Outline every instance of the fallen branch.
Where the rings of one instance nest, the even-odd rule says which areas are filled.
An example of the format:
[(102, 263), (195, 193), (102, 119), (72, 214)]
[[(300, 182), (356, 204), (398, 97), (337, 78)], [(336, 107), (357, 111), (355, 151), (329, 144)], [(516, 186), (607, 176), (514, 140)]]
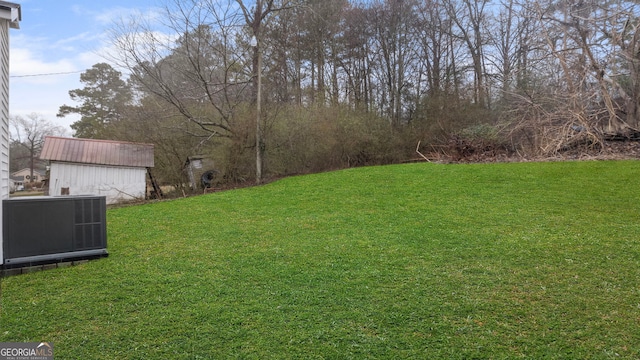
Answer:
[(417, 153), (424, 159), (428, 162), (431, 162), (428, 158), (419, 151), (419, 146), (420, 148), (421, 141), (418, 141), (418, 143), (416, 149), (416, 153)]

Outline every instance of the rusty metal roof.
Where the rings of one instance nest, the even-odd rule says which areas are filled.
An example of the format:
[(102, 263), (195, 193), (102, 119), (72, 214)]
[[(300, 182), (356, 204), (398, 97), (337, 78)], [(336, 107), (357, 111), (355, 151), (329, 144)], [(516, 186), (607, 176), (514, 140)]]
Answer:
[(106, 140), (85, 139), (77, 138), (67, 138), (48, 136), (45, 139), (44, 145), (40, 155), (41, 159), (46, 160), (90, 164), (121, 166), (136, 167), (154, 167), (154, 144), (149, 144), (125, 142)]

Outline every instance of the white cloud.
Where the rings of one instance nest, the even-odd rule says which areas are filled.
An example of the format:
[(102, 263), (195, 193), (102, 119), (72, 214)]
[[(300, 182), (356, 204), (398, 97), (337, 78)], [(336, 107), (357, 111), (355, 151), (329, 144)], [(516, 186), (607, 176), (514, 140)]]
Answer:
[(134, 10), (126, 8), (121, 7), (117, 7), (98, 13), (94, 14), (95, 21), (101, 24), (106, 26), (110, 26), (118, 22), (122, 19), (125, 19), (133, 15), (137, 17), (142, 15), (139, 10)]
[(31, 83), (51, 83), (51, 80), (45, 74), (71, 72), (78, 70), (74, 62), (69, 59), (62, 59), (50, 62), (41, 58), (39, 54), (35, 54), (31, 50), (23, 48), (14, 48), (11, 50), (10, 65), (10, 75), (13, 77), (20, 77)]
[(63, 126), (72, 134), (69, 125), (80, 119), (79, 115), (71, 115), (64, 118), (55, 117), (61, 105), (78, 105), (69, 98), (69, 91), (83, 87), (79, 80), (80, 74), (95, 64), (102, 62), (113, 63), (107, 59), (117, 53), (108, 40), (107, 30), (115, 26), (117, 20), (124, 20), (133, 16), (152, 22), (157, 18), (158, 9), (151, 9), (145, 12), (119, 7), (103, 11), (91, 10), (85, 7), (75, 6), (71, 10), (86, 19), (91, 19), (92, 26), (88, 27), (79, 27), (80, 32), (68, 34), (62, 38), (53, 38), (55, 34), (43, 32), (31, 37), (26, 32), (15, 31), (11, 32), (10, 77), (10, 115), (27, 115), (35, 112), (55, 124)]
[(155, 21), (159, 16), (161, 9), (152, 7), (143, 10), (121, 6), (117, 6), (105, 9), (89, 9), (79, 5), (77, 5), (72, 7), (72, 11), (76, 14), (83, 17), (91, 18), (96, 25), (103, 27), (109, 27), (119, 22), (123, 19), (135, 18), (136, 19), (144, 19), (147, 21)]
[(57, 41), (51, 45), (51, 48), (58, 48), (62, 46), (70, 46), (75, 47), (79, 43), (98, 41), (105, 37), (101, 34), (96, 34), (88, 32), (85, 32), (66, 38)]
[(37, 113), (53, 123), (69, 128), (70, 124), (78, 120), (79, 116), (70, 116), (63, 118), (57, 118), (56, 115), (60, 106), (65, 104), (74, 105), (69, 96), (68, 91), (80, 87), (79, 78), (79, 74), (73, 74), (69, 75), (56, 75), (48, 76), (48, 81), (39, 84), (35, 84), (26, 78), (11, 78), (10, 83), (11, 90), (10, 97), (10, 111), (11, 115), (20, 115), (24, 116), (33, 113)]
[(71, 133), (69, 125), (80, 118), (76, 116), (70, 116), (63, 118), (56, 117), (59, 107), (64, 104), (74, 105), (68, 94), (69, 90), (82, 87), (79, 81), (80, 73), (90, 66), (85, 62), (91, 60), (85, 53), (74, 51), (57, 51), (54, 55), (47, 46), (41, 46), (45, 40), (21, 35), (11, 39), (10, 70), (10, 115), (20, 115), (24, 116), (33, 113), (38, 113), (51, 122), (64, 127)]

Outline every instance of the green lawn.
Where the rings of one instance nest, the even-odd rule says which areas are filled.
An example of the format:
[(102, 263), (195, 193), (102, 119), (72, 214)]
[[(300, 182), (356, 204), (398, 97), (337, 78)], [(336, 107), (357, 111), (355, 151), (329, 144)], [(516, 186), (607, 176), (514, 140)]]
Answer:
[(53, 341), (56, 359), (326, 359), (547, 358), (640, 359), (640, 161), (577, 162), (452, 165), (420, 164), (363, 168), (285, 179), (268, 185), (179, 200), (108, 210), (109, 257), (77, 266), (3, 278), (0, 341)]

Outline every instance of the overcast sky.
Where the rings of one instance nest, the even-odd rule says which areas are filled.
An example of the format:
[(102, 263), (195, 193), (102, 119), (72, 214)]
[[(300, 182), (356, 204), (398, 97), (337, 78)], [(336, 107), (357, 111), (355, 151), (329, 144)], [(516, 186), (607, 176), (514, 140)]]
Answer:
[[(22, 9), (22, 19), (19, 29), (12, 29), (10, 35), (10, 115), (26, 115), (35, 112), (52, 122), (66, 128), (80, 117), (73, 115), (57, 119), (56, 114), (61, 105), (78, 105), (69, 98), (68, 91), (83, 87), (79, 81), (80, 73), (100, 62), (107, 62), (101, 54), (108, 52), (108, 30), (116, 20), (134, 13), (151, 14), (155, 12), (160, 2), (156, 0), (25, 0), (12, 2), (20, 4)], [(70, 128), (67, 135), (72, 136)]]

